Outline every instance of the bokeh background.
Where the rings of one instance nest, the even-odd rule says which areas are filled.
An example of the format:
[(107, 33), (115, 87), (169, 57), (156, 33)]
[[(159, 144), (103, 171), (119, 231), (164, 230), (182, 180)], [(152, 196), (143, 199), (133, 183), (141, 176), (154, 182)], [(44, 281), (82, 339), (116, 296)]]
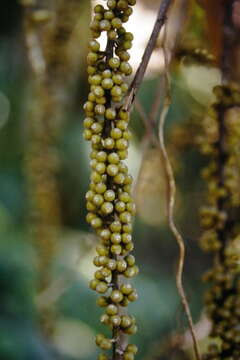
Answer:
[[(52, 281), (44, 296), (56, 312), (52, 342), (45, 339), (39, 328), (37, 282), (39, 275), (36, 270), (37, 254), (34, 241), (29, 234), (28, 197), (25, 162), (27, 147), (28, 108), (31, 103), (31, 73), (24, 41), (23, 24), (23, 11), (17, 1), (2, 0), (0, 16), (0, 254), (0, 360), (46, 360), (50, 359), (79, 360), (96, 360), (97, 350), (94, 343), (94, 334), (102, 330), (99, 321), (100, 311), (95, 304), (96, 296), (87, 286), (94, 272), (92, 261), (96, 239), (85, 221), (85, 195), (89, 181), (88, 146), (82, 137), (83, 104), (87, 97), (86, 53), (87, 29), (88, 17), (80, 26), (78, 50), (80, 54), (74, 77), (74, 86), (70, 88), (68, 109), (63, 115), (57, 149), (60, 166), (58, 181), (62, 220), (56, 249), (52, 262)], [(134, 193), (138, 209), (134, 227), (135, 253), (141, 272), (134, 282), (139, 292), (139, 300), (131, 306), (131, 312), (138, 318), (139, 331), (134, 340), (139, 346), (138, 360), (163, 359), (183, 359), (188, 355), (171, 352), (168, 342), (173, 334), (186, 332), (186, 321), (175, 286), (175, 273), (178, 255), (178, 248), (165, 222), (165, 188), (159, 152), (150, 146), (144, 125), (138, 112), (133, 111), (131, 125), (133, 137), (128, 164), (135, 180)], [(167, 141), (177, 181), (177, 199), (176, 216), (178, 225), (185, 238), (187, 253), (184, 281), (195, 322), (199, 322), (203, 311), (203, 285), (200, 277), (208, 267), (209, 258), (199, 249), (198, 239), (200, 234), (198, 222), (198, 209), (204, 198), (204, 188), (201, 178), (201, 169), (206, 160), (201, 156), (193, 140), (206, 110), (212, 100), (211, 87), (220, 80), (218, 70), (203, 64), (180, 58), (171, 67), (173, 101), (167, 121)], [(159, 1), (139, 1), (128, 29), (133, 31), (136, 38), (132, 51), (132, 63), (136, 69), (151, 31)], [(195, 4), (182, 32), (181, 47), (187, 49), (207, 46), (204, 30), (204, 14), (202, 9)], [(150, 111), (159, 82), (162, 63), (162, 53), (158, 48), (154, 54), (139, 95), (139, 101), (146, 112)], [(93, 4), (86, 0), (84, 6), (88, 7), (87, 17)]]

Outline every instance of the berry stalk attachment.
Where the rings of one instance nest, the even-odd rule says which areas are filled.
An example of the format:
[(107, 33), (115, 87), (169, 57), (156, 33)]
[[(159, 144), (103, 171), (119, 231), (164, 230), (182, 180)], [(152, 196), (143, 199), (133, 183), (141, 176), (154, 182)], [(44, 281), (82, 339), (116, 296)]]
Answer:
[[(128, 148), (131, 134), (128, 128), (129, 122), (129, 112), (124, 109), (123, 103), (128, 90), (127, 78), (133, 72), (129, 62), (130, 56), (128, 51), (132, 46), (133, 35), (125, 30), (123, 24), (127, 22), (133, 11), (132, 6), (136, 4), (136, 0), (107, 0), (107, 9), (100, 5), (95, 6), (93, 19), (91, 24), (92, 38), (89, 43), (90, 52), (87, 57), (90, 91), (87, 101), (84, 106), (86, 117), (84, 121), (84, 138), (90, 142), (92, 147), (90, 165), (92, 169), (90, 187), (86, 195), (87, 207), (88, 212), (86, 220), (93, 228), (99, 237), (99, 243), (96, 248), (97, 254), (93, 262), (98, 269), (95, 273), (94, 279), (90, 283), (90, 287), (101, 295), (97, 300), (97, 305), (104, 308), (104, 313), (101, 317), (101, 322), (110, 328), (112, 336), (108, 337), (99, 333), (96, 338), (96, 343), (103, 351), (112, 351), (111, 360), (133, 360), (137, 352), (137, 347), (127, 342), (127, 335), (135, 334), (137, 330), (135, 318), (127, 313), (127, 305), (137, 299), (137, 293), (130, 282), (126, 281), (139, 273), (134, 257), (131, 253), (134, 247), (132, 239), (132, 218), (135, 213), (135, 206), (131, 194), (132, 178), (124, 161), (128, 156)], [(97, 40), (103, 33), (107, 35), (107, 44), (105, 50), (101, 50), (100, 44)], [(111, 358), (103, 352), (99, 355), (98, 360), (107, 360)]]

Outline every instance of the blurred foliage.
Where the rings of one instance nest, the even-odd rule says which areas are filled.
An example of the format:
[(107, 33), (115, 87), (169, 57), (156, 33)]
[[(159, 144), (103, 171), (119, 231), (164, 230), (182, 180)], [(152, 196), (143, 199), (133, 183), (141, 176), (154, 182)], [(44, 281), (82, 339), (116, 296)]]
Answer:
[[(0, 177), (0, 280), (1, 302), (0, 325), (0, 358), (4, 360), (46, 360), (51, 359), (94, 360), (96, 356), (93, 334), (100, 330), (98, 309), (95, 305), (95, 296), (88, 288), (87, 284), (93, 271), (91, 263), (95, 241), (85, 221), (84, 198), (88, 183), (89, 171), (87, 160), (88, 147), (82, 139), (82, 124), (83, 114), (81, 108), (86, 95), (84, 63), (79, 71), (77, 88), (73, 91), (71, 100), (59, 143), (59, 154), (61, 158), (60, 188), (61, 208), (63, 216), (62, 232), (54, 265), (55, 279), (64, 279), (66, 275), (66, 281), (60, 282), (59, 296), (54, 303), (58, 312), (54, 344), (50, 345), (40, 334), (37, 321), (36, 293), (35, 289), (37, 276), (35, 269), (36, 255), (27, 231), (27, 202), (23, 160), (26, 137), (26, 119), (29, 89), (28, 67), (21, 28), (21, 10), (16, 1), (2, 0), (0, 19)], [(174, 128), (185, 129), (184, 137), (190, 139), (194, 136), (194, 127), (186, 127), (187, 122), (193, 117), (201, 118), (207, 105), (205, 99), (209, 96), (212, 84), (216, 79), (214, 70), (210, 70), (206, 76), (212, 79), (206, 86), (195, 66), (176, 65), (173, 70), (172, 86), (173, 102), (167, 121), (168, 125), (168, 143), (175, 168), (178, 186), (177, 217), (180, 228), (186, 239), (187, 249), (187, 260), (184, 280), (195, 320), (199, 319), (202, 307), (202, 297), (203, 287), (199, 276), (207, 266), (208, 260), (199, 250), (197, 242), (199, 234), (198, 221), (198, 209), (201, 202), (203, 185), (199, 175), (204, 160), (190, 143), (186, 146), (181, 135), (174, 138)], [(136, 286), (139, 291), (139, 300), (131, 309), (138, 319), (139, 331), (136, 340), (140, 349), (138, 360), (148, 360), (152, 345), (160, 347), (163, 339), (173, 332), (183, 332), (186, 327), (184, 316), (176, 290), (174, 276), (177, 257), (177, 247), (163, 219), (164, 205), (155, 203), (153, 197), (150, 201), (159, 213), (160, 222), (148, 220), (149, 214), (137, 216), (134, 229), (137, 260), (141, 268), (141, 273), (136, 281)], [(144, 153), (143, 139), (144, 135), (144, 127), (137, 113), (133, 111), (132, 128), (134, 135), (129, 164), (136, 178), (140, 163)], [(139, 98), (146, 111), (150, 110), (151, 105), (158, 82), (158, 74), (146, 79), (141, 89)], [(151, 177), (159, 185), (155, 188), (145, 191), (143, 186), (137, 196), (142, 196), (142, 201), (158, 191), (155, 201), (165, 201), (160, 179), (161, 171), (154, 167), (148, 175), (147, 182), (152, 184)], [(202, 19), (202, 11), (197, 7), (193, 17), (199, 21), (191, 21), (186, 42), (201, 43), (203, 34), (198, 22)], [(180, 358), (172, 354), (171, 360)]]

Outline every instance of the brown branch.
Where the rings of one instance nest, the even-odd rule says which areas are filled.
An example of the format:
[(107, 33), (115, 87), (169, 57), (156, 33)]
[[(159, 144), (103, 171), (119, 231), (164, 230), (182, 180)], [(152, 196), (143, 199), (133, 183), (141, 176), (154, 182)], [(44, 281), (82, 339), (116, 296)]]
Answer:
[(155, 24), (151, 35), (145, 50), (140, 64), (133, 80), (130, 86), (124, 107), (126, 111), (130, 111), (138, 91), (142, 82), (148, 65), (152, 54), (156, 45), (157, 40), (160, 32), (167, 19), (167, 15), (168, 11), (174, 0), (163, 0), (160, 6)]

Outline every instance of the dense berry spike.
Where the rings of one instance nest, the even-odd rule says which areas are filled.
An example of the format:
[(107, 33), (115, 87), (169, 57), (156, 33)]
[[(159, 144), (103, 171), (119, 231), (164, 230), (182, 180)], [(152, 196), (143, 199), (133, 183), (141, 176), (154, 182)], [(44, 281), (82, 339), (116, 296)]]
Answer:
[(213, 253), (214, 267), (204, 275), (204, 280), (211, 284), (205, 298), (207, 309), (207, 313), (213, 324), (211, 333), (211, 337), (219, 340), (210, 344), (208, 352), (203, 358), (207, 360), (214, 359), (230, 359), (234, 360), (240, 358), (240, 331), (239, 327), (240, 315), (239, 307), (240, 283), (240, 273), (239, 264), (240, 256), (239, 221), (240, 199), (240, 189), (239, 185), (240, 173), (239, 152), (238, 148), (240, 131), (240, 94), (238, 89), (233, 86), (223, 86), (215, 87), (216, 102), (209, 111), (209, 116), (205, 119), (204, 126), (205, 133), (201, 140), (202, 152), (210, 158), (209, 166), (203, 170), (203, 176), (208, 186), (208, 205), (201, 208), (201, 222), (204, 230), (201, 239), (201, 243), (204, 249)]
[[(128, 77), (132, 72), (132, 68), (129, 62), (130, 56), (128, 51), (132, 46), (133, 35), (125, 30), (123, 25), (127, 21), (137, 0), (107, 0), (107, 8), (101, 5), (95, 6), (93, 19), (91, 24), (92, 38), (89, 44), (89, 53), (87, 57), (90, 91), (87, 101), (84, 106), (86, 117), (84, 121), (84, 138), (91, 143), (92, 148), (90, 165), (92, 170), (90, 188), (86, 195), (87, 207), (88, 212), (87, 221), (96, 231), (100, 240), (97, 250), (97, 255), (94, 259), (94, 264), (97, 268), (93, 279), (90, 283), (90, 287), (101, 295), (96, 303), (105, 310), (101, 318), (102, 323), (110, 328), (111, 332), (110, 339), (99, 333), (96, 338), (96, 344), (103, 350), (112, 351), (112, 359), (133, 360), (137, 352), (137, 347), (121, 340), (123, 336), (135, 334), (137, 330), (135, 318), (127, 314), (126, 306), (131, 302), (137, 300), (137, 292), (129, 282), (124, 282), (124, 278), (130, 279), (139, 273), (134, 256), (130, 254), (134, 248), (131, 234), (132, 226), (132, 218), (135, 214), (135, 206), (131, 194), (132, 177), (128, 173), (128, 168), (124, 161), (128, 156), (128, 148), (131, 134), (128, 129), (129, 119), (129, 114), (123, 110), (123, 101), (128, 89)], [(107, 34), (107, 45), (105, 50), (101, 50), (98, 39), (102, 33)], [(104, 360), (110, 359), (106, 354), (100, 354), (98, 360)]]

